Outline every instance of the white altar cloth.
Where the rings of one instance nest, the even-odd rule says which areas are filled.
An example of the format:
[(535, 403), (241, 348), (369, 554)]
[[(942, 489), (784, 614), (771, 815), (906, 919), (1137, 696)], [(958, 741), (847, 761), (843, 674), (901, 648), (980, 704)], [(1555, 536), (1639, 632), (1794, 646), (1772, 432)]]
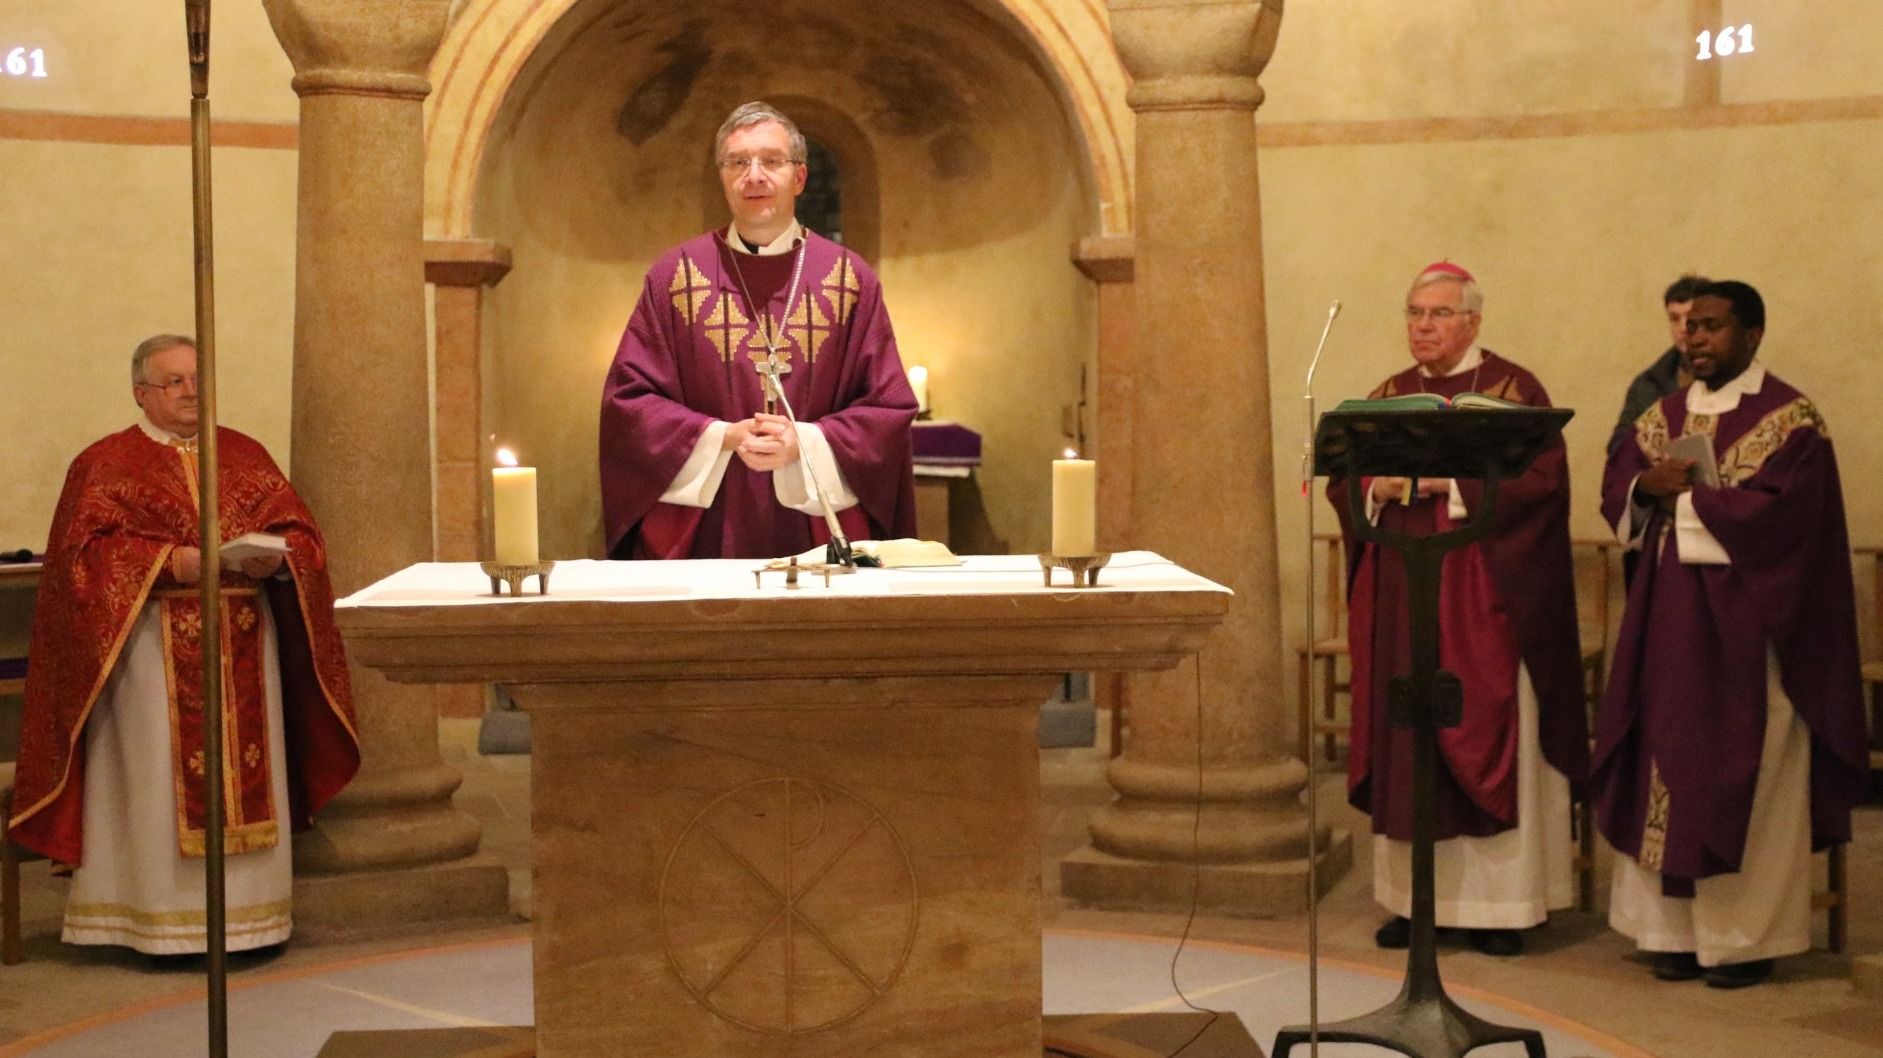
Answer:
[(853, 574), (831, 576), (828, 589), (821, 574), (803, 570), (798, 587), (786, 588), (783, 573), (767, 573), (755, 588), (754, 571), (765, 564), (757, 559), (653, 561), (558, 560), (550, 577), (550, 595), (537, 595), (535, 579), (527, 581), (522, 596), (492, 596), (489, 579), (475, 563), (419, 563), (393, 574), (337, 602), (337, 608), (509, 604), (553, 605), (559, 602), (694, 600), (721, 599), (988, 595), (1150, 591), (1196, 591), (1230, 593), (1228, 588), (1191, 573), (1151, 551), (1118, 552), (1100, 572), (1097, 587), (1074, 589), (1069, 571), (1056, 569), (1054, 586), (1045, 588), (1038, 559), (1033, 556), (965, 556), (959, 566), (860, 570)]

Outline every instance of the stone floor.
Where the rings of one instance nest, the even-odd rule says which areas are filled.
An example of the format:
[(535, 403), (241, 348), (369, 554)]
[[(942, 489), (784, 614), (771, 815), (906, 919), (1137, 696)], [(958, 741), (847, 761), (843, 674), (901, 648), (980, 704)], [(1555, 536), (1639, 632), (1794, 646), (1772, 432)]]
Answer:
[[(1784, 961), (1775, 979), (1755, 989), (1733, 993), (1654, 981), (1623, 940), (1606, 930), (1600, 913), (1565, 912), (1531, 937), (1526, 955), (1503, 961), (1448, 947), (1441, 956), (1447, 981), (1491, 991), (1601, 1030), (1661, 1058), (1720, 1058), (1724, 1056), (1811, 1056), (1815, 1058), (1883, 1058), (1883, 1004), (1852, 989), (1850, 958), (1819, 951)], [(0, 969), (0, 1058), (10, 1058), (9, 1042), (161, 999), (200, 985), (199, 972), (151, 969), (143, 958), (118, 949), (73, 949), (55, 941), (63, 890), (38, 862), (25, 867), (26, 964)], [(415, 932), (363, 942), (321, 943), (300, 940), (274, 959), (231, 958), (234, 980), (423, 947), (524, 935), (531, 900), (528, 855), (528, 757), (477, 755), (475, 721), (445, 721), (442, 738), (445, 753), (466, 771), (458, 804), (485, 822), (484, 849), (510, 866), (515, 921), (441, 932)], [(1042, 766), (1046, 923), (1061, 929), (1177, 936), (1185, 926), (1185, 916), (1101, 912), (1066, 906), (1058, 894), (1056, 861), (1083, 843), (1086, 818), (1106, 799), (1103, 749), (1047, 750)], [(1403, 957), (1374, 949), (1370, 935), (1382, 916), (1370, 899), (1368, 847), (1357, 845), (1355, 869), (1323, 902), (1320, 929), (1323, 958), (1343, 964), (1398, 969)], [(1863, 808), (1851, 857), (1851, 956), (1883, 954), (1883, 805)], [(1200, 939), (1300, 950), (1306, 946), (1305, 917), (1267, 919), (1199, 918), (1191, 934)], [(1326, 771), (1320, 776), (1321, 803), (1336, 824), (1364, 834), (1364, 822), (1343, 805), (1340, 775)], [(1327, 1008), (1321, 1012), (1328, 1020), (1361, 1012)]]

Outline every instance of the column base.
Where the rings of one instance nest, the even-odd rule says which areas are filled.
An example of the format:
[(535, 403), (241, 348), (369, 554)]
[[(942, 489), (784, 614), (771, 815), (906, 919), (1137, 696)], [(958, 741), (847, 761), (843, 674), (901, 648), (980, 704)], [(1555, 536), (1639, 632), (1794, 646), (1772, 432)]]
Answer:
[(294, 880), (293, 901), (294, 935), (297, 940), (342, 941), (395, 932), (406, 932), (445, 925), (501, 924), (516, 920), (509, 903), (509, 877), (506, 868), (492, 855), (481, 853), (457, 860), (419, 866), (328, 875), (297, 876)]
[[(1138, 860), (1111, 855), (1089, 845), (1060, 861), (1062, 897), (1079, 905), (1108, 910), (1179, 912), (1190, 909), (1193, 894), (1202, 913), (1234, 917), (1269, 917), (1306, 912), (1308, 864), (1306, 858), (1254, 863), (1204, 863), (1199, 869), (1190, 862)], [(1323, 896), (1352, 866), (1352, 837), (1346, 830), (1334, 830), (1320, 849), (1317, 881)]]
[(1883, 955), (1869, 955), (1852, 958), (1852, 974), (1853, 984), (1858, 994), (1883, 1000)]

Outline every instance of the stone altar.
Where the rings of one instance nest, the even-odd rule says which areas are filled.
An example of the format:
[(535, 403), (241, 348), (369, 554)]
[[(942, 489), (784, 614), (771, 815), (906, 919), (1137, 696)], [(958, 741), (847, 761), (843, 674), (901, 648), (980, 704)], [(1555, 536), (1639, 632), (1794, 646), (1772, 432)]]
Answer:
[(1165, 670), (1192, 656), (1229, 607), (1230, 592), (1146, 551), (1115, 556), (1096, 589), (1043, 588), (1034, 557), (971, 558), (961, 567), (865, 571), (788, 589), (777, 576), (754, 588), (755, 561), (559, 563), (550, 596), (494, 599), (474, 563), (417, 564), (342, 601), (338, 616), (355, 661), (403, 682), (500, 681), (534, 715), (535, 993), (537, 1047), (544, 1058), (810, 1055), (1035, 1058), (1042, 1052), (1037, 706), (1067, 670)]

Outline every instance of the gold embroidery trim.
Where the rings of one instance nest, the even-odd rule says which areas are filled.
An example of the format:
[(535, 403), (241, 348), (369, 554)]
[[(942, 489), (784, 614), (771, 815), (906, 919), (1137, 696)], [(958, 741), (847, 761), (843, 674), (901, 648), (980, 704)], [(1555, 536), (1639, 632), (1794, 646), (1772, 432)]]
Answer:
[(1669, 439), (1669, 426), (1659, 402), (1656, 402), (1635, 421), (1635, 432), (1637, 443), (1644, 454), (1654, 461), (1663, 458)]
[(1671, 807), (1671, 795), (1662, 778), (1657, 762), (1651, 762), (1647, 815), (1645, 820), (1639, 857), (1639, 862), (1643, 868), (1659, 872), (1663, 867), (1666, 841)]
[(840, 255), (820, 285), (834, 310), (836, 326), (841, 326), (848, 323), (860, 299), (860, 283), (847, 254)]
[(689, 257), (682, 255), (680, 266), (675, 271), (670, 284), (669, 291), (673, 306), (687, 326), (691, 327), (698, 318), (700, 309), (711, 290), (709, 282)]
[(1739, 486), (1757, 474), (1769, 458), (1781, 448), (1797, 430), (1809, 428), (1828, 439), (1828, 430), (1819, 412), (1807, 398), (1800, 397), (1766, 415), (1750, 430), (1734, 441), (1720, 458), (1719, 467), (1722, 484)]
[[(154, 927), (197, 926), (205, 923), (205, 913), (199, 910), (166, 912), (150, 912), (119, 903), (69, 905), (65, 912), (65, 918), (120, 919), (139, 926)], [(227, 908), (226, 919), (231, 925), (266, 924), (271, 920), (287, 919), (291, 913), (292, 901), (279, 901), (264, 904)]]
[(716, 299), (713, 309), (703, 321), (704, 328), (726, 364), (732, 362), (735, 353), (757, 331), (730, 297), (722, 296)]

